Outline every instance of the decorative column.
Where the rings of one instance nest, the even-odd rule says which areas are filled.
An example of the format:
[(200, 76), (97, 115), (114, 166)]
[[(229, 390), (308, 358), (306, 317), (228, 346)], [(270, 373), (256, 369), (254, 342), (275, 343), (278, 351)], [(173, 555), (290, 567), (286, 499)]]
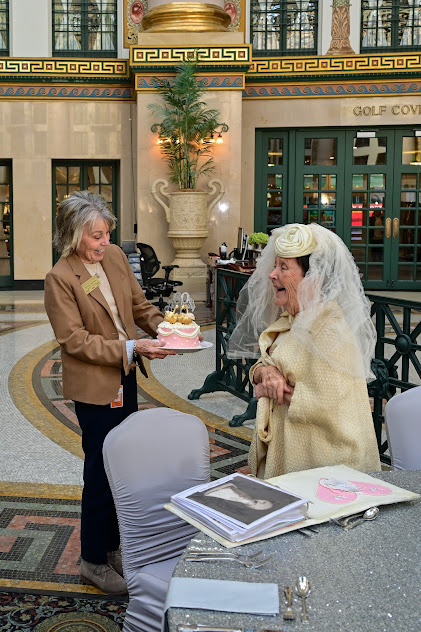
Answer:
[(351, 47), (349, 38), (350, 34), (350, 0), (333, 0), (332, 8), (331, 43), (326, 55), (346, 55), (355, 54), (355, 51)]
[(226, 32), (231, 22), (231, 17), (224, 9), (224, 0), (216, 0), (212, 4), (199, 0), (194, 2), (184, 1), (166, 2), (162, 0), (149, 0), (148, 4), (149, 10), (143, 18), (142, 25), (145, 31), (150, 33), (155, 32), (167, 33), (182, 32)]

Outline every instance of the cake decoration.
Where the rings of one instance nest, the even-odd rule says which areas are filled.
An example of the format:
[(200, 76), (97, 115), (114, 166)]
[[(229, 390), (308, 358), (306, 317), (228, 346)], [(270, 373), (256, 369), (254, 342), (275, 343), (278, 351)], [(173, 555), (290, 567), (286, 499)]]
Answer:
[(187, 292), (176, 292), (171, 300), (168, 304), (168, 309), (165, 313), (164, 320), (158, 325), (158, 341), (167, 348), (178, 349), (193, 349), (201, 347), (199, 338), (200, 332), (200, 327), (196, 324), (194, 313), (195, 306), (194, 301)]

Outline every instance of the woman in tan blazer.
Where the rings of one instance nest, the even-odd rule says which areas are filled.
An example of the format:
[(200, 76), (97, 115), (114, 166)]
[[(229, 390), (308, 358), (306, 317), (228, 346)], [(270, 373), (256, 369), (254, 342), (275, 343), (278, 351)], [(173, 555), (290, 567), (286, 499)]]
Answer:
[(75, 401), (75, 411), (82, 433), (82, 445), (85, 455), (81, 523), (81, 575), (106, 593), (125, 594), (127, 589), (122, 573), (118, 525), (115, 510), (102, 459), (102, 445), (107, 433), (129, 415), (137, 410), (137, 391), (135, 365), (132, 359), (137, 359), (142, 372), (146, 375), (141, 356), (151, 359), (163, 359), (175, 352), (158, 348), (159, 343), (149, 339), (138, 339), (136, 325), (155, 339), (158, 325), (163, 319), (162, 313), (147, 301), (121, 249), (109, 242), (111, 232), (115, 226), (115, 219), (104, 199), (86, 191), (74, 193), (59, 205), (56, 221), (55, 244), (62, 256), (47, 276), (45, 282), (45, 307), (61, 350), (62, 366), (63, 396)]

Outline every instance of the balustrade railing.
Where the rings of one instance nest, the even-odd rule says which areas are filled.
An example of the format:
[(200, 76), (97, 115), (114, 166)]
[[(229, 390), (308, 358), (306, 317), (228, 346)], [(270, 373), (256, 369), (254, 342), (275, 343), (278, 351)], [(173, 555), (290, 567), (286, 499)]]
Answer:
[(382, 438), (382, 427), (384, 420), (384, 407), (386, 403), (395, 393), (404, 391), (421, 384), (421, 346), (417, 340), (421, 333), (421, 302), (412, 301), (368, 294), (367, 295), (372, 304), (371, 314), (376, 327), (377, 337), (375, 356), (372, 367), (377, 379), (368, 384), (369, 393), (373, 401), (373, 421), (382, 462), (390, 463), (390, 457), (386, 454), (387, 448), (387, 441)]
[(216, 303), (216, 370), (208, 375), (201, 389), (194, 389), (188, 396), (190, 400), (199, 399), (202, 394), (219, 391), (226, 391), (249, 403), (247, 409), (243, 415), (235, 415), (229, 422), (229, 426), (241, 426), (246, 419), (253, 419), (256, 415), (257, 400), (253, 395), (253, 387), (248, 376), (249, 370), (257, 358), (247, 358), (235, 360), (227, 358), (227, 349), (228, 341), (236, 325), (236, 308), (239, 292), (247, 281), (250, 275), (245, 273), (227, 269), (217, 268), (216, 273), (216, 289), (214, 299)]

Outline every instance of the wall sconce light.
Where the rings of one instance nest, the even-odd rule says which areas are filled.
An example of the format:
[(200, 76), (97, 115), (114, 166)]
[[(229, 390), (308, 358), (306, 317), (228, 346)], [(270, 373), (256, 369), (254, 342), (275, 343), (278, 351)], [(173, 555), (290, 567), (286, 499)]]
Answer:
[[(210, 143), (223, 144), (224, 140), (222, 134), (228, 132), (229, 128), (227, 124), (223, 123), (215, 128), (211, 133), (209, 137), (205, 139), (201, 139), (199, 142), (203, 144)], [(180, 144), (180, 138), (174, 138), (166, 137), (166, 132), (165, 128), (162, 124), (156, 123), (151, 126), (151, 131), (158, 134), (157, 144), (169, 143), (173, 143)]]
[(215, 142), (218, 144), (223, 144), (224, 140), (222, 134), (228, 132), (229, 128), (227, 124), (223, 123), (215, 128), (214, 133), (218, 135), (217, 136)]
[(371, 131), (366, 130), (356, 131), (356, 137), (359, 138), (375, 138), (376, 136), (376, 132), (375, 130)]

